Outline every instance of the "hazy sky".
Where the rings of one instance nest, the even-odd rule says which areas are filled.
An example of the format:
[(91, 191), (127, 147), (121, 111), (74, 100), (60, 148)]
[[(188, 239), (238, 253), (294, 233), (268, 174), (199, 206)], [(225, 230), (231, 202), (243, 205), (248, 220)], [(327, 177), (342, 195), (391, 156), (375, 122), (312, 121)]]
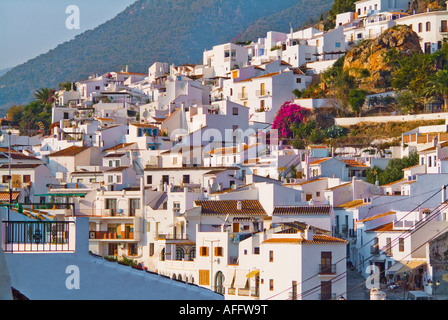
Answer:
[[(136, 0), (0, 0), (0, 69), (16, 66), (29, 60), (54, 48), (59, 44), (72, 39), (79, 34), (95, 27), (113, 18)], [(79, 7), (80, 19), (80, 29), (67, 29), (66, 22), (70, 15), (66, 13), (66, 8), (71, 5)]]

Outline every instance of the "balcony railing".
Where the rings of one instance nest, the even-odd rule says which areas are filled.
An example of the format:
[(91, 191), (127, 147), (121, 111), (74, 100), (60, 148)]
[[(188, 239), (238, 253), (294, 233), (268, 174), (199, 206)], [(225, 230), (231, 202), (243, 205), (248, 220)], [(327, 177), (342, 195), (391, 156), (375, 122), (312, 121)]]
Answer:
[(2, 243), (4, 252), (61, 252), (74, 251), (76, 242), (76, 224), (72, 221), (43, 222), (9, 221), (4, 221), (2, 225), (2, 232), (3, 236)]
[(90, 231), (89, 234), (89, 239), (94, 240), (134, 240), (134, 233), (130, 232), (117, 232), (97, 231)]
[(270, 93), (268, 91), (262, 90), (256, 90), (256, 96), (259, 97), (263, 97), (270, 96)]
[(336, 264), (326, 265), (319, 264), (319, 274), (323, 275), (327, 275), (336, 274)]

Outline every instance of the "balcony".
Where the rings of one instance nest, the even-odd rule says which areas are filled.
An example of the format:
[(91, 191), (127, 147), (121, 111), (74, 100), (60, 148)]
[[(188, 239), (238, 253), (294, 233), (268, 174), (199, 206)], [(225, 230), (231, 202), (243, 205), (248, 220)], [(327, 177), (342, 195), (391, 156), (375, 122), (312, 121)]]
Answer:
[(92, 240), (120, 240), (135, 240), (134, 237), (134, 233), (132, 232), (117, 232), (97, 231), (89, 231), (89, 239)]
[(439, 27), (439, 32), (442, 33), (448, 33), (448, 27)]
[(256, 96), (259, 97), (266, 97), (271, 96), (270, 92), (269, 92), (265, 90), (256, 90)]
[(2, 244), (4, 252), (25, 252), (29, 253), (36, 252), (74, 252), (76, 243), (76, 226), (74, 221), (48, 222), (4, 221), (2, 225)]
[(326, 265), (319, 264), (319, 275), (332, 275), (336, 274), (336, 264)]

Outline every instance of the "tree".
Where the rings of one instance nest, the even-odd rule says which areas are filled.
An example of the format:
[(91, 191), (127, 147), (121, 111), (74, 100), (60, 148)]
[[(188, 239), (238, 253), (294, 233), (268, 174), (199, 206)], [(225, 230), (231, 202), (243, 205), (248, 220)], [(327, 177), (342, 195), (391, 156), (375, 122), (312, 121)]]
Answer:
[(361, 109), (365, 102), (367, 93), (363, 90), (357, 89), (351, 89), (349, 92), (348, 97), (348, 101), (350, 106), (352, 110), (356, 115), (361, 113)]
[(366, 182), (373, 184), (378, 180), (380, 185), (382, 185), (397, 181), (404, 177), (403, 169), (413, 166), (418, 164), (418, 153), (414, 151), (410, 153), (408, 157), (404, 157), (400, 159), (393, 159), (388, 163), (387, 167), (383, 170), (375, 166), (375, 167), (366, 171)]
[(403, 90), (405, 91), (398, 92), (395, 96), (395, 101), (396, 99), (398, 109), (403, 113), (407, 113), (409, 114), (416, 111), (418, 104), (418, 98), (414, 92), (407, 90)]
[(440, 70), (428, 80), (424, 89), (423, 92), (427, 98), (429, 95), (437, 95), (442, 97), (444, 102), (444, 110), (447, 111), (448, 109), (448, 70)]
[(43, 88), (36, 90), (36, 92), (34, 94), (34, 101), (40, 103), (38, 104), (46, 105), (50, 105), (54, 102), (56, 97), (55, 94), (55, 89)]
[(272, 128), (279, 130), (279, 137), (286, 138), (291, 138), (293, 134), (293, 130), (290, 130), (292, 126), (303, 122), (305, 117), (309, 112), (307, 109), (303, 108), (298, 105), (291, 102), (287, 101), (281, 107), (276, 116), (274, 120)]

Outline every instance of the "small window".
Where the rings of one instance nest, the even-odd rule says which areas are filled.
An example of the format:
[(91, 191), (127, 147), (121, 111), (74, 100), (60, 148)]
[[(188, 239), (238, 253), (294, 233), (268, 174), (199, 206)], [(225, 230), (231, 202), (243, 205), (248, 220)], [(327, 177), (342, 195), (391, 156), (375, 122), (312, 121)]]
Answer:
[(269, 262), (273, 262), (274, 260), (274, 253), (271, 249), (271, 251), (269, 251)]
[(215, 256), (222, 257), (223, 255), (223, 247), (215, 247)]
[(131, 256), (137, 256), (138, 254), (138, 249), (137, 244), (133, 243), (129, 243), (128, 246), (128, 255)]
[(259, 255), (260, 253), (260, 248), (258, 247), (254, 247), (254, 254)]
[(209, 248), (207, 247), (200, 247), (200, 256), (202, 257), (206, 257), (209, 255), (208, 251), (209, 253)]
[(300, 84), (301, 82), (302, 84), (302, 79), (300, 78), (296, 78), (296, 83)]
[(239, 108), (235, 107), (232, 109), (232, 114), (234, 115), (238, 115), (238, 109)]
[(146, 181), (147, 179), (147, 184), (150, 185), (152, 185), (152, 175), (148, 175)]
[(400, 252), (404, 252), (405, 251), (404, 244), (404, 238), (399, 238), (399, 250)]
[(275, 280), (271, 279), (269, 281), (269, 290), (272, 291), (274, 290), (274, 281)]
[(121, 175), (117, 175), (117, 183), (121, 183), (122, 181), (122, 179)]

